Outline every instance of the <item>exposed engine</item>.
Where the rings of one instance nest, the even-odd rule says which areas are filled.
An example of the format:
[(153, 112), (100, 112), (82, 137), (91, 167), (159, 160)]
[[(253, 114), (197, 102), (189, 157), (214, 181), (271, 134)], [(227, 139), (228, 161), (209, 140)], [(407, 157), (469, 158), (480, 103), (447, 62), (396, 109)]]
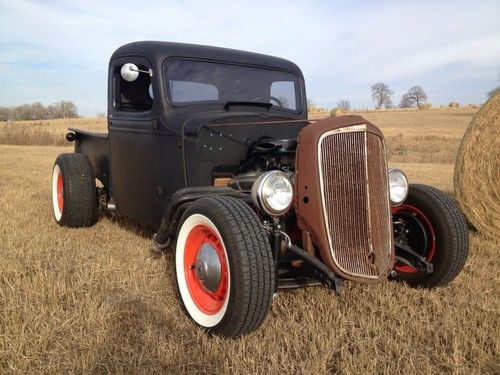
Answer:
[(250, 147), (246, 159), (241, 162), (237, 174), (229, 181), (229, 186), (238, 190), (251, 190), (252, 185), (263, 172), (274, 170), (282, 171), (286, 173), (292, 173), (295, 169), (295, 156), (297, 145), (297, 139), (283, 139), (261, 138)]
[(283, 139), (261, 138), (251, 146), (246, 160), (241, 163), (240, 167), (239, 174), (251, 172), (264, 172), (270, 170), (281, 170), (285, 172), (294, 172), (295, 155), (297, 144), (297, 139)]

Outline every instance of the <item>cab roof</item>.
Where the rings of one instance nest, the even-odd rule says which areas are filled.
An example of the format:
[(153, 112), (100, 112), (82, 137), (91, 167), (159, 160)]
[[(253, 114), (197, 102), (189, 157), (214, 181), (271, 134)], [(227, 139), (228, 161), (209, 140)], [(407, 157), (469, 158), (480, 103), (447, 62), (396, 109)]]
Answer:
[(191, 58), (234, 63), (241, 64), (258, 65), (264, 67), (286, 70), (297, 74), (302, 78), (302, 73), (299, 67), (291, 61), (284, 59), (267, 55), (238, 50), (218, 47), (182, 43), (155, 41), (137, 41), (119, 47), (112, 55), (111, 61), (118, 57), (133, 56), (145, 56), (153, 65), (160, 66), (166, 59), (175, 57), (184, 58)]

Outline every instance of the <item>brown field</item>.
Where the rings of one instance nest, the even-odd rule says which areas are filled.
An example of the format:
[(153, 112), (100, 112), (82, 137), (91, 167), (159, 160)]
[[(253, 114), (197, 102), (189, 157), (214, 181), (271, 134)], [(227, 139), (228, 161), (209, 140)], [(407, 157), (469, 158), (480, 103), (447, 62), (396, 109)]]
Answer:
[(40, 120), (34, 121), (15, 121), (10, 123), (4, 122), (0, 122), (0, 144), (21, 145), (48, 145), (61, 146), (69, 144), (65, 139), (65, 135), (68, 131), (68, 127), (74, 127), (90, 131), (99, 132), (107, 132), (107, 123), (105, 118), (76, 118), (74, 119)]
[[(471, 374), (500, 373), (500, 313), (498, 305), (500, 285), (498, 253), (500, 245), (472, 232), (470, 256), (462, 274), (448, 287), (432, 290), (416, 290), (397, 283), (367, 285), (348, 282), (341, 294), (336, 295), (321, 287), (281, 293), (273, 304), (272, 310), (261, 328), (247, 337), (236, 340), (209, 337), (192, 325), (182, 312), (175, 297), (172, 254), (157, 258), (149, 252), (150, 229), (137, 227), (123, 219), (104, 217), (93, 228), (71, 229), (57, 227), (52, 217), (50, 197), (50, 174), (53, 161), (59, 153), (71, 151), (70, 147), (0, 145), (0, 329), (0, 373), (132, 373), (199, 373), (318, 374), (329, 373), (362, 374), (368, 373)], [(403, 167), (412, 181), (427, 182), (451, 193), (454, 153), (473, 112), (444, 110), (413, 112), (379, 112), (362, 114), (383, 129), (388, 139), (391, 164)], [(64, 135), (67, 123), (33, 125), (53, 135)], [(105, 127), (103, 120), (78, 119), (76, 126), (103, 131)], [(7, 142), (3, 132), (6, 125), (0, 126), (0, 143), (15, 143), (15, 139)], [(31, 125), (25, 124), (24, 135), (29, 134)]]

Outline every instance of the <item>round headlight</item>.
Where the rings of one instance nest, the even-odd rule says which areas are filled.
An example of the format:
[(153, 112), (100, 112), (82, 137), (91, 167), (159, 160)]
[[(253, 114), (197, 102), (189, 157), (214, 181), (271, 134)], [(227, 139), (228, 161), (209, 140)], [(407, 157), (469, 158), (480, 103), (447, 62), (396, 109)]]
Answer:
[(287, 174), (280, 171), (270, 171), (261, 175), (255, 182), (252, 187), (252, 199), (257, 206), (271, 216), (280, 216), (287, 212), (291, 205), (293, 197), (293, 186)]
[(389, 181), (390, 199), (392, 205), (399, 205), (404, 202), (407, 196), (409, 187), (407, 178), (405, 174), (401, 170), (394, 168), (395, 169), (390, 169), (388, 173), (389, 177)]

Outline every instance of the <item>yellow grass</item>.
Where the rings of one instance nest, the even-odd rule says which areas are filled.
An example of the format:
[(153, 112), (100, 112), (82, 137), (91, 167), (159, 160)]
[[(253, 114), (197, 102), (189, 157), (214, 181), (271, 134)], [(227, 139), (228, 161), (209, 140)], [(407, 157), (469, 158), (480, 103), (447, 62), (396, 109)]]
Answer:
[[(498, 253), (499, 244), (471, 232), (471, 253), (464, 270), (454, 282), (447, 287), (434, 290), (415, 290), (393, 282), (376, 285), (366, 285), (349, 282), (339, 296), (321, 287), (283, 293), (274, 301), (272, 310), (262, 327), (253, 334), (238, 340), (226, 340), (207, 336), (184, 316), (175, 297), (173, 254), (155, 258), (149, 251), (150, 231), (111, 217), (102, 218), (93, 228), (71, 229), (57, 227), (52, 217), (50, 195), (50, 174), (53, 161), (59, 153), (72, 151), (69, 147), (12, 146), (0, 145), (0, 352), (0, 374), (48, 373), (141, 373), (314, 374), (333, 373), (356, 374), (380, 373), (459, 374), (500, 373), (500, 313), (498, 307), (500, 284)], [(451, 163), (434, 164), (392, 161), (403, 168), (412, 180), (431, 183), (451, 192), (453, 167)]]
[[(478, 109), (465, 107), (457, 110), (449, 109), (432, 109), (427, 111), (411, 110), (403, 110), (360, 112), (355, 112), (381, 128), (387, 140), (388, 156), (390, 161), (421, 163), (453, 163), (461, 139), (469, 122)], [(91, 131), (106, 132), (106, 119), (98, 118), (80, 118), (78, 119), (34, 121), (25, 121), (10, 123), (0, 122), (0, 144), (25, 145), (63, 145), (67, 144), (64, 138), (69, 126)], [(321, 113), (310, 113), (310, 119), (329, 117), (329, 112)]]
[[(364, 112), (360, 111), (350, 112), (348, 114), (360, 115), (380, 127), (386, 135), (393, 136), (402, 133), (409, 136), (436, 135), (441, 136), (456, 136), (463, 133), (473, 116), (479, 109), (465, 107), (457, 110), (447, 109), (434, 109), (423, 111), (415, 109), (399, 109), (383, 111), (372, 111)], [(318, 115), (314, 113), (308, 117), (312, 119), (325, 118), (329, 116), (329, 113)]]
[(74, 127), (91, 131), (106, 132), (107, 122), (107, 118), (74, 118), (72, 119), (61, 119), (45, 120), (23, 121), (17, 121), (12, 123), (11, 125), (17, 125), (38, 127), (42, 127), (53, 132), (57, 134), (65, 135), (69, 127)]
[[(399, 162), (424, 163), (454, 163), (456, 153), (460, 144), (461, 139), (470, 121), (478, 109), (465, 107), (457, 110), (449, 109), (433, 109), (424, 111), (418, 110), (402, 110), (359, 112), (351, 112), (351, 114), (360, 115), (379, 127), (385, 135), (388, 149), (388, 157), (390, 161)], [(311, 119), (318, 119), (328, 117), (324, 115), (312, 114)]]
[(61, 146), (67, 144), (65, 137), (69, 127), (73, 127), (85, 130), (97, 132), (107, 132), (107, 124), (106, 119), (100, 118), (78, 118), (76, 119), (42, 120), (32, 121), (16, 121), (11, 123), (5, 122), (0, 122), (0, 144), (23, 145), (57, 145)]

